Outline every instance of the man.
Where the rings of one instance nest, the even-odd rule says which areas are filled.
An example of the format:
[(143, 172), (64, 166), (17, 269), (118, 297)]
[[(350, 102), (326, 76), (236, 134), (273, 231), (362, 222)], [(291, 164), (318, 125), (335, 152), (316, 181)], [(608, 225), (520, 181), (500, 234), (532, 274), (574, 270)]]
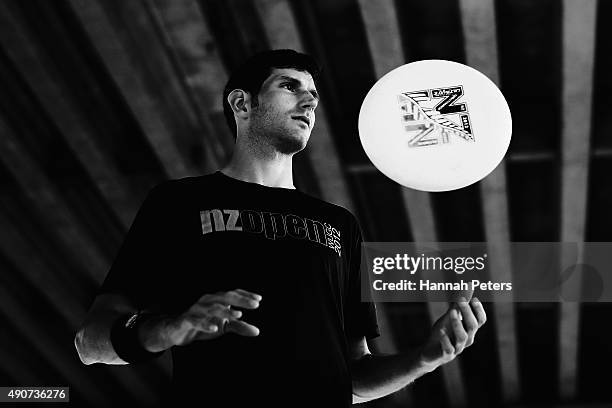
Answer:
[(233, 157), (227, 166), (215, 174), (166, 182), (152, 190), (141, 208), (87, 318), (74, 341), (83, 363), (127, 364), (150, 359), (170, 349), (173, 357), (173, 387), (168, 400), (199, 401), (206, 406), (322, 406), (345, 407), (392, 393), (457, 356), (472, 343), (476, 332), (487, 318), (479, 301), (457, 303), (435, 323), (427, 343), (412, 353), (381, 357), (370, 354), (366, 340), (379, 335), (373, 303), (360, 301), (360, 228), (350, 212), (294, 190), (292, 175), (292, 156), (306, 147), (315, 121), (315, 111), (319, 98), (316, 87), (318, 69), (311, 57), (289, 50), (274, 50), (255, 55), (231, 76), (224, 93), (224, 111), (237, 141)]

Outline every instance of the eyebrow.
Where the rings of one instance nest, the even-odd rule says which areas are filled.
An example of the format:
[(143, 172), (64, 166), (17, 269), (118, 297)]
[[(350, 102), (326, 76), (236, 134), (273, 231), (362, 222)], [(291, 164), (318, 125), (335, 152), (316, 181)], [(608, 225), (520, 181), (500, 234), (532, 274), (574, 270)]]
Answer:
[[(302, 82), (296, 78), (290, 76), (284, 75), (279, 75), (276, 80), (280, 81), (284, 81), (292, 83), (292, 84), (302, 86)], [(310, 93), (318, 100), (320, 99), (318, 91), (314, 90), (310, 90)]]

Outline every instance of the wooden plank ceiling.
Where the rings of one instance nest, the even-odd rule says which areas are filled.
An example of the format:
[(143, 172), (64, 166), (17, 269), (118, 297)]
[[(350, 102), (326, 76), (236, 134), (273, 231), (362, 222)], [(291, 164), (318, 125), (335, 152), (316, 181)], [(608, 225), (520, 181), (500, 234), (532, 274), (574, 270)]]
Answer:
[[(0, 2), (0, 310), (0, 385), (71, 385), (71, 400), (78, 405), (108, 406), (126, 403), (153, 406), (170, 377), (170, 356), (142, 366), (82, 366), (71, 342), (147, 191), (162, 180), (212, 172), (228, 161), (234, 143), (222, 117), (221, 92), (231, 70), (252, 53), (269, 48), (292, 48), (313, 54), (325, 67), (319, 90), (323, 96), (311, 145), (296, 158), (295, 181), (302, 190), (353, 210), (360, 220), (367, 241), (487, 241), (496, 279), (505, 280), (512, 274), (510, 241), (612, 241), (612, 183), (612, 127), (607, 119), (610, 108), (612, 28), (606, 22), (612, 15), (612, 3), (594, 0), (374, 0), (4, 0)], [(509, 102), (513, 117), (513, 139), (506, 159), (484, 181), (454, 192), (429, 194), (400, 187), (373, 168), (360, 145), (356, 126), (360, 103), (375, 80), (399, 65), (422, 59), (445, 59), (472, 65), (497, 83)], [(480, 331), (476, 343), (458, 359), (393, 396), (366, 404), (373, 407), (603, 406), (612, 402), (601, 368), (612, 364), (611, 326), (600, 322), (612, 312), (610, 304), (488, 303), (489, 323)], [(374, 350), (393, 353), (419, 345), (446, 304), (381, 304), (379, 310), (384, 336), (371, 344)]]

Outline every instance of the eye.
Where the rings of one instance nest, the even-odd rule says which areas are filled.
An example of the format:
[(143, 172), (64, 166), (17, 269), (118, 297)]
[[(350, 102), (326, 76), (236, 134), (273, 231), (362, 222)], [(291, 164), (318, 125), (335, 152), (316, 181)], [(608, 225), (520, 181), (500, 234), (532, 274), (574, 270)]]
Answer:
[(283, 87), (287, 89), (292, 92), (294, 92), (297, 88), (294, 84), (290, 83), (285, 83), (280, 86)]

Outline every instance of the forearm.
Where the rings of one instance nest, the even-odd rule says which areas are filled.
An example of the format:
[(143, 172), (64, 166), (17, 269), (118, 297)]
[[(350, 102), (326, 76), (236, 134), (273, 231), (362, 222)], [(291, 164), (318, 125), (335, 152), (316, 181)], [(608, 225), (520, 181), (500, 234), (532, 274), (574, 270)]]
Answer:
[(361, 402), (382, 397), (397, 391), (416, 380), (416, 379), (429, 372), (433, 371), (435, 367), (424, 364), (419, 357), (420, 353), (418, 349), (413, 350), (415, 351), (405, 353), (390, 355), (379, 355), (369, 354), (356, 361), (352, 365), (353, 394), (357, 397), (355, 402)]
[(116, 365), (127, 364), (127, 362), (118, 357), (113, 348), (110, 338), (110, 330), (115, 320), (122, 315), (113, 313), (99, 316), (83, 325), (76, 335), (74, 341), (77, 352), (82, 362), (87, 365), (98, 363), (111, 364)]
[(138, 327), (138, 334), (137, 334), (139, 341), (147, 351), (155, 353), (156, 352), (164, 351), (173, 346), (168, 335), (169, 331), (169, 323), (172, 318), (168, 315), (156, 315), (150, 317)]
[[(129, 364), (116, 354), (111, 341), (111, 329), (116, 320), (124, 315), (114, 313), (101, 316), (83, 326), (75, 336), (75, 346), (82, 362), (87, 365), (98, 363), (117, 365)], [(144, 348), (151, 352), (155, 352), (164, 350), (171, 347), (165, 339), (160, 328), (165, 327), (166, 318), (162, 316), (150, 318), (139, 327), (138, 334), (138, 338)]]

